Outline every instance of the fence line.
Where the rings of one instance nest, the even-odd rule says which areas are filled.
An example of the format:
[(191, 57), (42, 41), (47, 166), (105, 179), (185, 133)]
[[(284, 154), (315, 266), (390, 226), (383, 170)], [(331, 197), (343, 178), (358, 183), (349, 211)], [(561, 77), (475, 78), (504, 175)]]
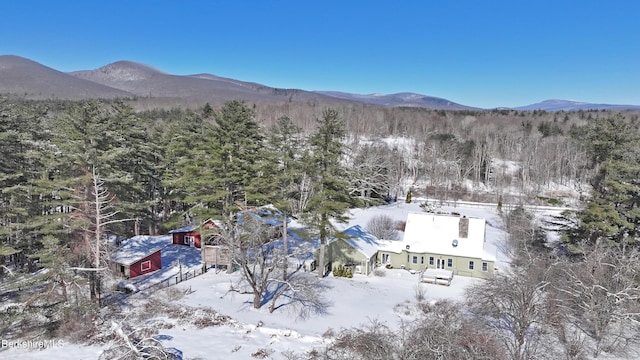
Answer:
[[(453, 207), (462, 207), (485, 208), (497, 208), (499, 204), (495, 203), (484, 203), (464, 201), (443, 200), (431, 199), (424, 200), (429, 204), (434, 205)], [(562, 207), (539, 205), (515, 204), (505, 203), (501, 205), (503, 210), (512, 210), (519, 206), (521, 206), (529, 210), (534, 211), (561, 211), (570, 210), (574, 211), (579, 209), (568, 207)]]
[(172, 286), (176, 285), (182, 282), (199, 276), (207, 272), (204, 267), (192, 270), (182, 273), (176, 275), (163, 280), (158, 283), (150, 285), (140, 290), (143, 291), (147, 294)]

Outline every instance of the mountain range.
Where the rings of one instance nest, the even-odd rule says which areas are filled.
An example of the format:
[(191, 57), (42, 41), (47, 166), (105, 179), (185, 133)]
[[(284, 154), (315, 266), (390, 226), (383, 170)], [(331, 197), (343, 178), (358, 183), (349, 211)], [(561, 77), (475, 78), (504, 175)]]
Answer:
[[(34, 99), (56, 98), (61, 99), (112, 98), (151, 98), (164, 99), (168, 104), (193, 103), (206, 103), (218, 104), (231, 100), (239, 99), (258, 103), (281, 102), (298, 103), (302, 102), (329, 105), (335, 104), (356, 103), (387, 107), (415, 107), (445, 110), (483, 110), (440, 98), (413, 93), (381, 94), (362, 95), (333, 91), (309, 91), (298, 89), (287, 89), (275, 88), (260, 84), (232, 79), (209, 74), (173, 75), (148, 65), (130, 61), (118, 61), (93, 70), (66, 72), (59, 71), (23, 57), (12, 55), (1, 55), (0, 60), (0, 93), (16, 95)], [(521, 111), (539, 110), (549, 111), (603, 109), (618, 110), (640, 110), (640, 106), (627, 105), (594, 104), (563, 100), (547, 100), (540, 103), (514, 108)]]

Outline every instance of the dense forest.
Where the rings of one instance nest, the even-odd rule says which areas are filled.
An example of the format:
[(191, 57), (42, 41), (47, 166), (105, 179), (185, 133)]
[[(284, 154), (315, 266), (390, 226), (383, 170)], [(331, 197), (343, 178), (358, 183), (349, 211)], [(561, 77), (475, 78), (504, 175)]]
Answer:
[[(207, 105), (197, 109), (136, 109), (132, 104), (118, 100), (63, 101), (59, 100), (32, 101), (0, 96), (0, 278), (5, 280), (44, 269), (48, 270), (19, 286), (58, 288), (30, 302), (43, 310), (63, 304), (66, 312), (49, 323), (53, 330), (60, 329), (69, 318), (88, 316), (98, 306), (103, 284), (98, 274), (113, 238), (120, 239), (139, 234), (158, 234), (182, 225), (197, 224), (210, 218), (227, 219), (242, 208), (272, 204), (316, 229), (321, 239), (327, 238), (332, 218), (339, 221), (345, 209), (403, 200), (407, 193), (445, 200), (466, 200), (518, 204), (563, 204), (582, 209), (562, 218), (562, 246), (549, 250), (536, 232), (525, 232), (521, 223), (529, 220), (525, 211), (511, 213), (507, 218), (518, 262), (530, 270), (536, 253), (556, 254), (559, 248), (568, 259), (594, 263), (593, 281), (604, 281), (610, 273), (601, 264), (615, 254), (615, 275), (621, 287), (615, 299), (620, 318), (638, 320), (626, 302), (640, 300), (640, 294), (627, 283), (629, 273), (618, 260), (630, 258), (640, 236), (640, 142), (638, 114), (601, 111), (556, 112), (507, 110), (456, 111), (347, 105), (325, 110), (312, 104), (291, 106), (230, 101), (217, 108)], [(559, 291), (560, 295), (578, 297), (577, 277), (584, 275), (567, 267), (563, 271), (577, 278)], [(3, 298), (21, 296), (14, 285), (2, 285)], [(591, 250), (600, 247), (623, 248), (622, 253)], [(591, 319), (595, 332), (604, 326)], [(581, 305), (594, 311), (599, 310), (591, 303)], [(3, 327), (16, 319), (3, 318)], [(500, 287), (499, 279), (489, 285)]]

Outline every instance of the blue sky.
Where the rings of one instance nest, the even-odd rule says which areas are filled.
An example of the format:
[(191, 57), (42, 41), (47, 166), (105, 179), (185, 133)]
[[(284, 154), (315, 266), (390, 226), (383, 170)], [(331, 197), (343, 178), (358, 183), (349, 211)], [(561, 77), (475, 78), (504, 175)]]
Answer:
[(51, 1), (19, 0), (0, 3), (0, 53), (23, 56), (62, 71), (93, 69), (118, 60), (131, 60), (151, 65), (173, 74), (209, 73), (275, 87), (342, 91), (362, 94), (412, 92), (445, 98), (462, 104), (486, 108), (525, 105), (548, 99), (567, 99), (587, 102), (640, 105), (640, 2), (632, 0), (593, 1), (455, 0), (389, 1), (329, 0), (265, 1), (219, 0), (115, 0)]

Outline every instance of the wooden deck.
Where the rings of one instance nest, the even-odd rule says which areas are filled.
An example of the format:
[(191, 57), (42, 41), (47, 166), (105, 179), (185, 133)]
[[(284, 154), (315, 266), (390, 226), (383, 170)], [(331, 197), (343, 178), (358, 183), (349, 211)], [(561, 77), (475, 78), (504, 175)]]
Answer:
[(453, 271), (441, 269), (426, 269), (422, 272), (420, 281), (423, 282), (449, 286), (453, 278)]

